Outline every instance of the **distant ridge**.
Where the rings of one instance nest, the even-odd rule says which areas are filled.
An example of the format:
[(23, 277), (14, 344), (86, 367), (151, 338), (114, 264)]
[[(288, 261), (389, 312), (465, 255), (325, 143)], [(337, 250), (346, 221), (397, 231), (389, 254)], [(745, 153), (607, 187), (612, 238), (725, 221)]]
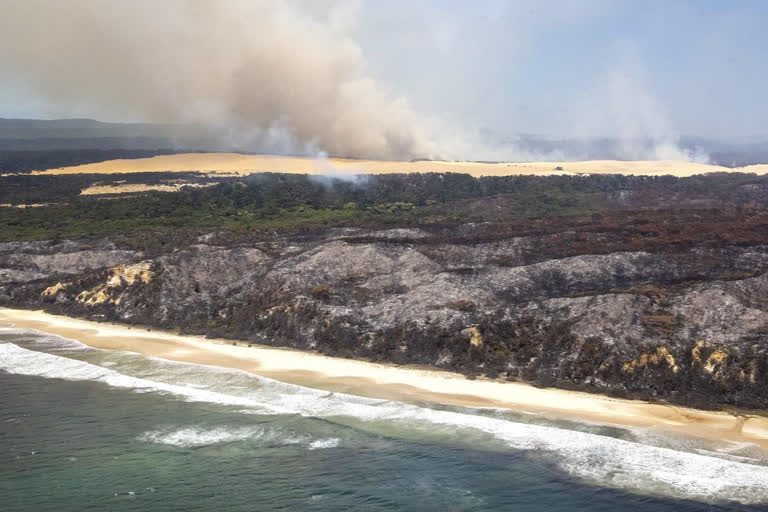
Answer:
[[(0, 118), (0, 151), (101, 150), (171, 150), (175, 152), (226, 152), (259, 153), (265, 148), (238, 145), (234, 144), (228, 128), (186, 124), (133, 123), (105, 122), (87, 118), (45, 119)], [(489, 133), (487, 139), (492, 146), (516, 148), (523, 154), (542, 155), (541, 159), (571, 161), (598, 160), (626, 160), (625, 142), (611, 137), (571, 138), (526, 134), (510, 137), (501, 137)], [(718, 139), (684, 135), (678, 142), (683, 150), (709, 155), (710, 164), (732, 168), (768, 163), (768, 137), (755, 136)], [(641, 147), (652, 142), (647, 140), (632, 141)]]
[(171, 139), (178, 138), (207, 136), (211, 135), (212, 131), (193, 125), (158, 124), (150, 123), (114, 123), (82, 118), (41, 120), (29, 119), (0, 118), (0, 139), (22, 140), (39, 139), (120, 138), (142, 138), (147, 139), (158, 138)]

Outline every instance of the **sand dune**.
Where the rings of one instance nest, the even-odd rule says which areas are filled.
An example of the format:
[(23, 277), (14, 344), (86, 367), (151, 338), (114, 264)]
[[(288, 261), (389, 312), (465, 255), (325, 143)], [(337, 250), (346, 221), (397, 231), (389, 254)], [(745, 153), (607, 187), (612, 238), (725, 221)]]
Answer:
[(144, 328), (92, 322), (39, 312), (0, 308), (0, 325), (33, 329), (74, 339), (94, 347), (116, 350), (127, 350), (166, 359), (240, 369), (278, 380), (315, 388), (364, 396), (411, 402), (429, 402), (456, 405), (505, 408), (582, 421), (640, 427), (656, 427), (668, 432), (714, 440), (755, 443), (768, 451), (768, 418), (749, 415), (697, 410), (675, 406), (611, 398), (600, 395), (554, 389), (541, 389), (524, 384), (483, 379), (469, 380), (459, 374), (409, 366), (401, 366), (330, 357), (303, 351), (248, 345), (242, 342), (234, 346), (232, 340), (213, 340), (195, 336), (185, 336)]
[(79, 195), (125, 194), (126, 193), (138, 193), (152, 191), (172, 192), (177, 191), (182, 187), (187, 186), (198, 188), (205, 187), (210, 185), (185, 183), (161, 184), (152, 185), (148, 184), (139, 184), (117, 183), (119, 184), (108, 185), (94, 184), (82, 190)]
[(357, 174), (407, 173), (418, 172), (452, 172), (465, 173), (477, 176), (572, 174), (582, 173), (642, 175), (674, 175), (680, 177), (711, 172), (750, 172), (761, 174), (768, 172), (768, 165), (757, 165), (733, 169), (719, 166), (679, 161), (624, 161), (608, 160), (573, 162), (551, 162), (497, 163), (435, 161), (419, 161), (413, 162), (337, 159), (320, 159), (264, 155), (250, 155), (230, 153), (188, 153), (186, 154), (166, 155), (137, 159), (122, 159), (47, 170), (37, 172), (48, 174), (107, 173), (124, 173), (174, 171), (206, 171), (216, 174), (222, 173), (244, 175), (259, 172), (307, 173), (324, 174), (342, 173)]

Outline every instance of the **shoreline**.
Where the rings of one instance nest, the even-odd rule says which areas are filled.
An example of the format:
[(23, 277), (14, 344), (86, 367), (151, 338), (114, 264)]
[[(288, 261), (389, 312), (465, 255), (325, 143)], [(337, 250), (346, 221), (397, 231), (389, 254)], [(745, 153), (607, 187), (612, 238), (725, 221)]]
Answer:
[(73, 339), (94, 348), (136, 352), (141, 354), (175, 361), (239, 369), (279, 381), (318, 389), (355, 395), (414, 403), (429, 403), (460, 406), (503, 408), (561, 419), (625, 427), (657, 428), (667, 433), (710, 440), (754, 443), (768, 453), (768, 418), (751, 414), (747, 411), (732, 412), (699, 410), (680, 406), (608, 397), (604, 395), (550, 388), (538, 388), (527, 384), (486, 379), (469, 380), (462, 374), (414, 366), (401, 366), (333, 357), (295, 349), (271, 347), (230, 340), (205, 338), (201, 336), (181, 335), (152, 328), (90, 321), (37, 311), (0, 308), (0, 326), (34, 330)]

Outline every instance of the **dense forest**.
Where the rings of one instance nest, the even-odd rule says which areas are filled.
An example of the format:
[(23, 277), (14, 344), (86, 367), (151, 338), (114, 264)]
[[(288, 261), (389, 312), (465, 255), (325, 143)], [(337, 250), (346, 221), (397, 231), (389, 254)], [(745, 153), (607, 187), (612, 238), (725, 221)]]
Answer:
[[(516, 222), (523, 218), (588, 215), (616, 210), (661, 209), (689, 209), (761, 207), (767, 200), (768, 178), (747, 174), (712, 174), (687, 178), (610, 175), (512, 176), (475, 178), (465, 174), (443, 173), (361, 176), (348, 179), (309, 175), (264, 173), (234, 178), (212, 178), (196, 173), (140, 173), (105, 175), (20, 175), (0, 177), (0, 204), (13, 205), (0, 208), (0, 240), (19, 240), (92, 237), (118, 233), (185, 228), (195, 230), (221, 229), (235, 231), (264, 228), (296, 228), (304, 226), (322, 226), (480, 222)], [(180, 182), (196, 185), (182, 188), (177, 192), (149, 192), (126, 195), (81, 196), (80, 191), (94, 184), (159, 184)]]

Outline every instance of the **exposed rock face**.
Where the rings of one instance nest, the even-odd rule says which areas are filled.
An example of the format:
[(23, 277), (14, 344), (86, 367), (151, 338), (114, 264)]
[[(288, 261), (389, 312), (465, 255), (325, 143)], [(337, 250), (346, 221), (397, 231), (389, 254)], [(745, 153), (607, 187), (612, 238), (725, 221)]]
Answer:
[[(262, 343), (320, 350), (329, 354), (425, 364), (467, 372), (562, 387), (669, 400), (700, 406), (732, 404), (762, 409), (768, 404), (768, 251), (768, 246), (695, 247), (665, 252), (624, 251), (542, 259), (539, 247), (552, 245), (551, 235), (517, 237), (489, 242), (452, 242), (419, 228), (368, 232), (356, 229), (334, 230), (315, 237), (274, 237), (244, 245), (218, 242), (215, 233), (199, 239), (198, 243), (151, 259), (101, 242), (88, 247), (82, 242), (0, 244), (0, 304), (38, 306), (61, 312), (256, 341)], [(456, 227), (456, 233), (472, 232), (473, 225)], [(593, 233), (592, 241), (611, 236)]]
[(77, 274), (87, 271), (133, 261), (141, 256), (137, 252), (116, 249), (114, 244), (105, 240), (90, 243), (67, 241), (57, 243), (52, 241), (34, 242), (0, 242), (0, 284), (26, 282), (57, 275)]

